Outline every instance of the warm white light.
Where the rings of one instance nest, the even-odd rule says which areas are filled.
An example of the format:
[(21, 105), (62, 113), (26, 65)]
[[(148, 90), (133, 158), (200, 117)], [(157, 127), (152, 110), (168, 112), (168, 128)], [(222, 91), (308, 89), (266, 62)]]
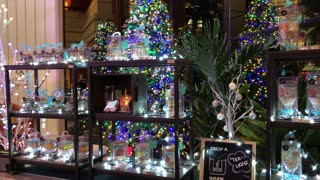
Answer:
[(280, 171), (275, 175), (282, 177), (284, 173), (281, 171)]
[(312, 169), (314, 172), (317, 168), (317, 164), (313, 165), (312, 164)]

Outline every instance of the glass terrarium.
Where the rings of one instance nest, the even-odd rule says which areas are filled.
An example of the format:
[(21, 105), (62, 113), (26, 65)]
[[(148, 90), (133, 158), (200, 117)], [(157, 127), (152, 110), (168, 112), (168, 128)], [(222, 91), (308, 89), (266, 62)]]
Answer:
[(164, 140), (163, 142), (162, 151), (161, 165), (166, 168), (173, 169), (175, 169), (175, 140), (174, 136), (167, 136)]
[(144, 133), (138, 137), (138, 141), (135, 147), (136, 161), (137, 164), (140, 165), (144, 166), (151, 163), (152, 161), (152, 150), (149, 145), (151, 140), (152, 140), (152, 136), (148, 134)]
[(43, 137), (43, 139), (41, 143), (41, 153), (47, 157), (48, 159), (53, 157), (57, 150), (57, 146), (56, 135), (55, 135), (51, 133), (47, 133), (41, 137)]
[(297, 104), (298, 96), (298, 78), (296, 77), (281, 77), (279, 78), (278, 87), (278, 117), (284, 119), (289, 119), (293, 118), (297, 115), (298, 107), (298, 102)]
[(302, 166), (301, 145), (298, 141), (292, 140), (290, 141), (282, 141), (281, 160), (281, 170), (283, 173), (283, 178), (285, 179), (296, 180), (300, 180), (300, 177), (302, 173)]
[(38, 132), (33, 132), (29, 134), (28, 133), (27, 139), (25, 141), (25, 146), (24, 153), (29, 155), (32, 158), (36, 156), (37, 156), (37, 154), (40, 150), (40, 136)]
[(73, 136), (71, 135), (66, 131), (59, 137), (58, 148), (58, 157), (62, 158), (63, 161), (68, 161), (72, 159), (74, 152), (74, 147)]
[(308, 114), (310, 118), (311, 116), (314, 120), (315, 119), (319, 120), (320, 116), (320, 91), (319, 76), (314, 76), (308, 80), (307, 87), (307, 107), (306, 111)]

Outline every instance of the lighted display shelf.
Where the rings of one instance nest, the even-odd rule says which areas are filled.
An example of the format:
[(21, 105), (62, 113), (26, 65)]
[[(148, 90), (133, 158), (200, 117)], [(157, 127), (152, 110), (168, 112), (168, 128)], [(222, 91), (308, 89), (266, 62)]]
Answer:
[[(15, 164), (28, 164), (40, 167), (41, 166), (50, 168), (54, 168), (62, 170), (66, 169), (72, 171), (74, 175), (73, 179), (79, 179), (79, 169), (81, 169), (89, 166), (89, 161), (84, 162), (80, 160), (79, 151), (79, 131), (80, 119), (87, 118), (89, 112), (81, 111), (79, 110), (78, 93), (74, 93), (69, 97), (71, 102), (73, 102), (72, 107), (72, 112), (65, 112), (61, 109), (56, 109), (48, 111), (39, 111), (43, 109), (38, 107), (38, 104), (32, 105), (29, 110), (23, 109), (20, 111), (13, 111), (11, 108), (12, 105), (11, 100), (13, 95), (10, 90), (10, 81), (14, 78), (9, 71), (16, 70), (24, 70), (33, 71), (33, 82), (34, 92), (32, 93), (33, 99), (39, 99), (39, 85), (45, 81), (40, 82), (39, 71), (48, 70), (56, 70), (63, 73), (63, 88), (64, 92), (67, 92), (67, 72), (70, 76), (70, 81), (73, 86), (70, 88), (72, 92), (77, 92), (78, 79), (77, 78), (77, 72), (87, 66), (83, 64), (78, 65), (74, 63), (58, 63), (54, 64), (14, 65), (6, 65), (5, 67), (6, 99), (8, 119), (8, 129), (12, 129), (13, 125), (12, 118), (27, 118), (34, 121), (36, 131), (40, 132), (41, 123), (40, 118), (64, 120), (66, 125), (67, 120), (71, 119), (75, 130), (73, 137), (74, 149), (73, 147), (74, 157), (74, 162), (70, 163), (67, 163), (59, 159), (52, 161), (45, 158), (31, 158), (27, 156), (14, 156), (13, 152), (9, 150), (9, 156), (11, 167), (10, 171), (15, 171), (17, 167)], [(12, 138), (14, 138), (12, 131), (8, 131), (8, 135), (9, 147), (13, 148)]]
[[(131, 175), (145, 178), (150, 179), (175, 179), (175, 170), (165, 168), (161, 166), (159, 161), (155, 161), (153, 165), (147, 165), (142, 167), (133, 165), (128, 162), (119, 162), (113, 163), (109, 161), (103, 161), (95, 164), (93, 168), (97, 172), (110, 174), (117, 175), (125, 175), (129, 176)], [(180, 169), (180, 179), (182, 179), (187, 176), (189, 176), (192, 171), (194, 170), (195, 166), (191, 165), (186, 166), (181, 164)]]
[[(184, 125), (190, 125), (192, 118), (193, 76), (193, 64), (191, 60), (178, 59), (156, 60), (142, 60), (124, 61), (88, 62), (89, 104), (93, 105), (89, 110), (89, 123), (94, 123), (97, 119), (100, 124), (107, 124), (109, 132), (114, 139), (106, 138), (103, 131), (108, 131), (97, 125), (98, 133), (99, 149), (102, 155), (102, 149), (103, 142), (110, 143), (116, 142), (116, 123), (125, 124), (136, 124), (139, 126), (150, 123), (160, 128), (168, 126), (175, 130), (172, 136), (172, 141), (167, 140), (173, 148), (168, 159), (175, 162), (172, 165), (172, 169), (163, 168), (158, 160), (149, 165), (145, 166), (138, 166), (131, 162), (114, 163), (104, 160), (90, 165), (93, 170), (94, 175), (99, 174), (109, 174), (123, 176), (131, 176), (140, 177), (143, 179), (181, 179), (187, 176), (193, 177), (194, 173), (194, 169), (192, 155), (192, 146), (193, 138), (190, 132), (192, 128), (184, 128)], [(165, 85), (166, 92), (171, 94), (165, 96), (171, 98), (170, 103), (166, 102), (168, 107), (159, 112), (151, 107), (147, 98), (148, 96), (147, 90), (150, 89), (148, 82), (150, 78), (146, 72), (153, 71), (153, 69), (164, 69), (171, 72), (172, 79)], [(105, 106), (108, 101), (105, 97), (109, 97), (108, 91), (105, 91), (106, 87), (113, 87), (118, 90), (126, 89), (132, 98), (130, 106), (130, 111), (127, 113), (117, 111), (115, 112), (103, 112)], [(148, 144), (150, 149), (159, 149), (165, 145), (160, 142), (164, 141), (155, 135), (154, 133), (152, 139), (155, 143)], [(188, 144), (186, 150), (190, 156), (187, 163), (183, 163), (179, 155), (183, 143)], [(89, 147), (92, 151), (93, 127), (89, 133)], [(133, 147), (132, 154), (125, 155), (130, 159), (136, 157), (136, 146), (130, 146)], [(187, 138), (179, 138), (183, 131), (189, 131), (184, 134), (189, 134)], [(160, 154), (154, 155), (158, 158), (165, 158), (160, 156)], [(89, 125), (91, 127), (97, 123)], [(142, 129), (142, 127), (137, 128)]]
[[(67, 162), (63, 161), (60, 159), (53, 160), (49, 160), (45, 157), (31, 158), (27, 156), (17, 156), (13, 158), (16, 163), (21, 164), (27, 164), (40, 166), (45, 167), (57, 168), (57, 169), (61, 168), (67, 170), (74, 170), (76, 167), (74, 162)], [(81, 169), (89, 166), (89, 164), (88, 160), (81, 160), (79, 163), (79, 164), (78, 168)]]
[[(314, 105), (310, 106), (308, 98), (308, 91), (310, 87), (317, 89), (317, 86), (311, 86), (313, 84), (306, 80), (309, 74), (313, 74), (315, 70), (319, 68), (320, 60), (320, 52), (319, 48), (314, 50), (305, 50), (283, 51), (273, 51), (268, 53), (268, 80), (267, 85), (268, 92), (267, 115), (268, 119), (267, 124), (267, 148), (266, 179), (273, 179), (278, 176), (284, 178), (291, 175), (286, 172), (277, 172), (272, 170), (277, 169), (277, 163), (281, 162), (280, 158), (285, 149), (281, 148), (279, 141), (285, 142), (284, 137), (279, 136), (279, 131), (284, 130), (291, 132), (294, 130), (307, 130), (320, 128), (319, 117), (314, 109)], [(287, 106), (288, 102), (286, 98), (287, 97), (294, 99), (291, 105)], [(301, 176), (300, 179), (309, 178), (305, 176)], [(313, 78), (318, 75), (314, 74)], [(302, 96), (303, 93), (307, 96)]]

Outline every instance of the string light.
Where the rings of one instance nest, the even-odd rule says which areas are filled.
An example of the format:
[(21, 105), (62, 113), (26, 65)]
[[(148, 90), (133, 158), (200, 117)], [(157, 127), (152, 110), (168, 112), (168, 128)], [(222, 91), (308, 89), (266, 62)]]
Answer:
[[(259, 44), (264, 44), (266, 40), (270, 37), (275, 37), (277, 36), (276, 32), (269, 33), (265, 32), (260, 34), (250, 35), (250, 33), (262, 31), (272, 28), (277, 27), (277, 24), (275, 18), (275, 9), (270, 1), (271, 0), (253, 0), (249, 5), (249, 10), (245, 17), (246, 23), (244, 27), (243, 33), (240, 34), (240, 40), (242, 47), (252, 43)], [(267, 69), (264, 61), (261, 56), (254, 59), (249, 60), (248, 64), (244, 68), (243, 75), (245, 75), (245, 83), (248, 83), (252, 87), (256, 87), (255, 91), (250, 93), (250, 90), (248, 93), (252, 94), (252, 98), (257, 101), (263, 104), (267, 97), (266, 79)]]
[(130, 0), (130, 12), (129, 10), (130, 17), (128, 23), (128, 28), (124, 35), (128, 36), (142, 33), (146, 34), (150, 36), (149, 41), (150, 48), (148, 52), (150, 56), (155, 56), (160, 57), (166, 55), (168, 55), (172, 53), (171, 47), (173, 36), (173, 31), (169, 16), (169, 11), (168, 13), (167, 5), (160, 0)]

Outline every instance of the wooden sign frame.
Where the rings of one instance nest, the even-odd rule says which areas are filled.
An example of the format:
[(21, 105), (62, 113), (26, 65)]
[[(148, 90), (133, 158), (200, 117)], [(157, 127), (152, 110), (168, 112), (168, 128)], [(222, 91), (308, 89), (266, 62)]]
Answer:
[(205, 142), (217, 142), (234, 144), (238, 146), (237, 144), (240, 142), (241, 143), (247, 144), (252, 146), (252, 150), (251, 167), (251, 180), (254, 180), (255, 178), (255, 164), (256, 156), (255, 158), (256, 152), (256, 142), (250, 141), (242, 141), (223, 139), (219, 139), (205, 138), (201, 138), (201, 148), (200, 163), (199, 176), (199, 180), (203, 180), (204, 174), (204, 167), (205, 161), (204, 163), (205, 155)]

